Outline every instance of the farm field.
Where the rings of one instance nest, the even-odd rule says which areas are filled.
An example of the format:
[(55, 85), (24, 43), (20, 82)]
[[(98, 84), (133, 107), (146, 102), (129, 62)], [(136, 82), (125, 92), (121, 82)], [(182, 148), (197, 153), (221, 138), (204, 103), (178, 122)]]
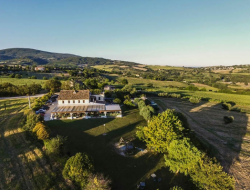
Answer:
[[(92, 67), (100, 70), (104, 70), (109, 72), (112, 71), (112, 68), (117, 66), (119, 65), (97, 65), (93, 66), (90, 67)], [(121, 68), (123, 68), (122, 66)]]
[(204, 98), (208, 98), (217, 101), (218, 99), (218, 101), (222, 100), (223, 101), (232, 101), (236, 103), (236, 106), (250, 106), (250, 96), (248, 95), (233, 94), (221, 93), (205, 91), (195, 91), (181, 90), (174, 88), (148, 88), (147, 91), (150, 92), (158, 92), (156, 93), (164, 92), (175, 93), (179, 93), (185, 96), (196, 96)]
[(177, 70), (181, 70), (188, 69), (188, 68), (179, 67), (169, 66), (153, 65), (146, 65), (146, 68), (149, 68), (153, 70), (157, 70), (161, 69), (168, 70), (173, 70), (173, 69)]
[(215, 88), (204, 84), (196, 83), (191, 83), (194, 85), (199, 88), (206, 88), (206, 90), (208, 90), (217, 91), (218, 89), (219, 88)]
[[(60, 120), (46, 122), (54, 135), (58, 135), (67, 136), (68, 145), (71, 155), (73, 155), (78, 152), (85, 152), (90, 155), (93, 159), (96, 172), (99, 172), (110, 177), (112, 181), (112, 189), (126, 190), (130, 189), (131, 190), (136, 189), (136, 185), (141, 181), (145, 181), (147, 189), (155, 189), (164, 190), (174, 186), (178, 185), (186, 189), (196, 189), (190, 182), (188, 178), (181, 174), (174, 176), (174, 174), (169, 172), (164, 163), (163, 155), (159, 154), (154, 154), (150, 152), (143, 154), (138, 153), (133, 156), (126, 156), (120, 155), (114, 145), (119, 142), (120, 138), (127, 139), (131, 139), (135, 146), (140, 148), (145, 149), (145, 144), (135, 139), (136, 126), (146, 126), (146, 122), (138, 113), (138, 109), (123, 109), (124, 117), (113, 119), (109, 118), (105, 119), (71, 120)], [(153, 178), (149, 176), (154, 173), (159, 177), (162, 178), (162, 182), (153, 182)], [(106, 132), (106, 136), (102, 135)]]
[[(250, 152), (250, 115), (248, 114), (230, 111), (223, 110), (220, 104), (209, 102), (202, 102), (196, 105), (192, 104), (187, 101), (178, 99), (164, 98), (150, 98), (153, 100), (160, 106), (161, 110), (173, 109), (186, 115), (191, 129), (195, 132), (196, 135), (206, 147), (210, 150), (210, 154), (216, 157), (220, 161), (223, 166), (225, 171), (232, 175), (236, 180), (236, 189), (250, 189), (250, 158), (249, 160)], [(230, 124), (224, 124), (223, 119), (224, 116), (234, 116), (234, 121)]]
[(147, 86), (147, 84), (151, 83), (155, 86), (153, 87), (166, 87), (170, 85), (175, 86), (181, 87), (185, 87), (188, 85), (186, 84), (181, 82), (173, 81), (161, 81), (146, 79), (139, 78), (125, 77), (128, 81), (128, 83), (136, 86)]
[[(50, 188), (58, 189), (67, 187), (62, 179), (61, 174), (57, 174), (57, 169), (52, 167), (48, 161), (39, 143), (32, 141), (33, 140), (27, 137), (26, 133), (22, 130), (20, 122), (23, 116), (23, 112), (28, 106), (27, 99), (17, 99), (15, 100), (0, 100), (0, 190), (13, 189), (23, 190), (46, 189), (52, 189)], [(6, 103), (6, 111), (4, 105)]]
[(0, 84), (3, 83), (7, 82), (10, 83), (14, 84), (15, 85), (26, 85), (35, 84), (33, 83), (37, 84), (41, 84), (41, 85), (45, 82), (47, 81), (45, 80), (34, 79), (30, 79), (20, 78), (22, 79), (10, 78), (0, 77)]

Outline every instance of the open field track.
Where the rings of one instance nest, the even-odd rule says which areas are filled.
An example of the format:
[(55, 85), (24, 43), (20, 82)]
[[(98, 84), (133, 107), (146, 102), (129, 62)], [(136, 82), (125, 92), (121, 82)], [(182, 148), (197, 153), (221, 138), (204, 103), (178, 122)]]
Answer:
[[(0, 129), (1, 134), (0, 143), (0, 190), (11, 189), (23, 189), (27, 190), (40, 189), (47, 189), (52, 186), (57, 189), (60, 189), (57, 182), (51, 180), (56, 175), (41, 148), (41, 146), (38, 146), (30, 141), (26, 139), (26, 134), (21, 128), (20, 122), (23, 116), (23, 110), (28, 104), (22, 104), (23, 102), (19, 100), (21, 105), (15, 107), (15, 103), (10, 105), (5, 112), (8, 112), (8, 108), (12, 112), (5, 115), (3, 110), (0, 110), (1, 116), (5, 117), (0, 124), (1, 128)], [(14, 109), (11, 109), (13, 105)]]
[[(211, 154), (217, 158), (221, 163), (226, 171), (232, 175), (233, 175), (236, 181), (236, 189), (250, 189), (250, 185), (249, 181), (250, 177), (250, 124), (250, 115), (248, 114), (236, 112), (231, 111), (231, 112), (222, 109), (221, 106), (215, 103), (207, 102), (203, 102), (196, 105), (190, 103), (186, 101), (177, 99), (161, 98), (152, 98), (161, 108), (163, 110), (170, 108), (182, 113), (186, 115), (191, 129), (195, 132), (197, 136), (205, 146), (205, 147), (209, 149)], [(223, 120), (223, 116), (227, 116), (233, 116), (235, 119), (233, 123), (229, 124), (224, 124)]]

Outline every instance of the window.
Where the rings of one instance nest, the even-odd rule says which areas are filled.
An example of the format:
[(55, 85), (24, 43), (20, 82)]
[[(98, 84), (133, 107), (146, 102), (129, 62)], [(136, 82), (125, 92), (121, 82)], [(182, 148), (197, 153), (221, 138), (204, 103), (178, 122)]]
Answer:
[(85, 100), (83, 100), (83, 103), (85, 103)]
[(99, 99), (100, 100), (101, 100), (100, 96)]
[(80, 103), (80, 100), (78, 100), (78, 103)]
[(73, 103), (75, 103), (75, 100), (73, 100)]
[(62, 101), (62, 104), (64, 104), (64, 101)]
[(68, 103), (70, 103), (70, 100), (68, 100)]

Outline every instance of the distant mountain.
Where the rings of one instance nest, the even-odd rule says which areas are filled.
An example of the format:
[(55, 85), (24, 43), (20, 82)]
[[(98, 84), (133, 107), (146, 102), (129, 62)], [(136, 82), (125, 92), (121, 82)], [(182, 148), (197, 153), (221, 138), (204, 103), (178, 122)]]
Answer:
[(76, 55), (71, 54), (57, 53), (48, 52), (34, 49), (26, 48), (9, 48), (11, 49), (6, 49), (0, 50), (0, 60), (2, 56), (8, 56), (14, 58), (32, 57), (36, 58), (47, 59), (61, 59), (71, 57), (81, 57)]
[(114, 61), (109, 59), (99, 58), (87, 57), (83, 57), (71, 54), (57, 53), (48, 52), (34, 49), (24, 48), (9, 48), (11, 49), (6, 49), (0, 50), (0, 62), (6, 64), (22, 64), (20, 65), (26, 64), (30, 65), (34, 64), (41, 65), (47, 65), (63, 66), (68, 65), (75, 66), (80, 64), (95, 65), (111, 64), (122, 65), (137, 65), (137, 63), (130, 62), (124, 61)]

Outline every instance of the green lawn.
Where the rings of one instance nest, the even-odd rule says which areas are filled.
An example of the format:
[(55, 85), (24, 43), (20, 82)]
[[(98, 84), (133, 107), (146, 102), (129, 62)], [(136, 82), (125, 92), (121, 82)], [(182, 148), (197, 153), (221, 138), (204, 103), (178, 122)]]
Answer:
[(3, 82), (8, 82), (13, 84), (16, 85), (29, 85), (34, 83), (37, 84), (41, 84), (41, 85), (47, 80), (32, 79), (21, 78), (21, 79), (12, 78), (8, 78), (0, 77), (0, 84), (5, 83)]
[[(121, 137), (125, 138), (135, 138), (136, 126), (142, 126), (146, 125), (145, 120), (138, 114), (138, 110), (136, 109), (129, 110), (125, 109), (123, 118), (111, 119), (112, 118), (103, 119), (71, 120), (49, 121), (47, 123), (51, 130), (53, 135), (59, 134), (63, 136), (67, 136), (68, 149), (70, 150), (71, 155), (73, 155), (77, 152), (87, 152), (93, 159), (96, 172), (100, 172), (109, 176), (112, 180), (112, 188), (121, 190), (136, 189), (136, 186), (141, 180), (146, 182), (147, 189), (168, 189), (175, 185), (179, 185), (186, 189), (194, 189), (193, 185), (188, 182), (188, 178), (180, 174), (175, 177), (170, 185), (170, 182), (174, 175), (167, 170), (164, 166), (164, 161), (163, 156), (159, 154), (147, 153), (138, 157), (130, 156), (132, 157), (125, 157), (117, 153), (115, 149), (114, 144), (118, 142)], [(162, 183), (154, 182), (150, 175), (155, 172), (157, 176), (162, 178)], [(134, 140), (134, 145), (141, 148), (145, 148), (144, 144), (138, 140)], [(107, 135), (103, 137), (103, 133), (107, 133)], [(106, 124), (105, 129), (103, 124)]]

